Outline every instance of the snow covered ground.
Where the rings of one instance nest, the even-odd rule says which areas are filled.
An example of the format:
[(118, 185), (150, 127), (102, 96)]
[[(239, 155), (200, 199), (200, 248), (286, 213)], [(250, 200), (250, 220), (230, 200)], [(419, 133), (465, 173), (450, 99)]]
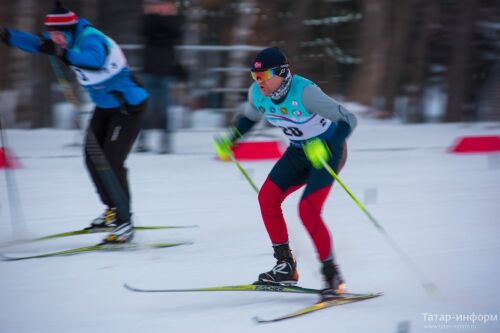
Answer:
[[(72, 256), (0, 263), (0, 332), (314, 332), (500, 332), (500, 287), (500, 154), (457, 155), (446, 152), (456, 138), (465, 135), (499, 135), (499, 123), (402, 125), (395, 122), (378, 122), (361, 118), (359, 127), (350, 140), (348, 163), (340, 176), (398, 243), (421, 267), (441, 291), (439, 298), (429, 297), (401, 260), (342, 189), (336, 185), (324, 209), (324, 216), (332, 231), (337, 255), (350, 290), (354, 292), (383, 291), (386, 295), (376, 299), (325, 310), (296, 319), (273, 324), (255, 324), (252, 316), (273, 317), (312, 304), (317, 296), (286, 294), (233, 292), (228, 293), (138, 294), (122, 288), (124, 281), (139, 287), (162, 288), (202, 287), (253, 282), (259, 274), (275, 265), (270, 244), (261, 219), (255, 193), (233, 165), (214, 160), (210, 141), (217, 130), (180, 131), (175, 135), (175, 155), (131, 154), (128, 160), (136, 225), (199, 225), (192, 229), (139, 232), (136, 237), (139, 242), (168, 241), (193, 241), (193, 245), (157, 250), (90, 253)], [(10, 241), (17, 230), (25, 228), (25, 236), (33, 237), (85, 227), (102, 210), (83, 166), (81, 148), (67, 147), (76, 137), (72, 130), (7, 130), (10, 145), (24, 167), (11, 171), (20, 200), (15, 206), (16, 229), (12, 226), (5, 172), (0, 169), (0, 243)], [(288, 222), (292, 248), (297, 256), (301, 278), (300, 285), (319, 288), (322, 284), (313, 246), (298, 218), (297, 209), (298, 194), (294, 194), (285, 202), (284, 209)], [(102, 235), (88, 235), (3, 248), (0, 252), (19, 255), (89, 245), (101, 239)], [(243, 163), (258, 184), (262, 183), (274, 162)]]

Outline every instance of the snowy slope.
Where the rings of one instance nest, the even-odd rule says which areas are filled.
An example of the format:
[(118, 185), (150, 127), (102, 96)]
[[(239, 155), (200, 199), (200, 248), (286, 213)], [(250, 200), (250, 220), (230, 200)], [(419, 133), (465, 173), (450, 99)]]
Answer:
[[(494, 123), (405, 125), (361, 119), (359, 127), (349, 142), (349, 159), (341, 177), (391, 235), (424, 270), (442, 293), (436, 300), (428, 296), (403, 263), (340, 186), (336, 185), (324, 209), (324, 216), (332, 230), (336, 252), (350, 290), (355, 292), (384, 291), (386, 295), (376, 299), (326, 310), (297, 319), (274, 324), (258, 325), (250, 319), (256, 315), (266, 318), (286, 313), (315, 302), (316, 296), (255, 293), (136, 294), (121, 288), (124, 281), (139, 287), (164, 288), (210, 286), (253, 282), (258, 274), (273, 267), (272, 250), (261, 220), (255, 193), (233, 165), (213, 159), (211, 140), (216, 130), (183, 131), (175, 134), (176, 155), (132, 154), (128, 161), (137, 225), (199, 225), (194, 229), (140, 232), (137, 237), (140, 242), (193, 240), (193, 245), (159, 250), (95, 253), (64, 257), (0, 263), (0, 332), (277, 332), (310, 332), (314, 330), (337, 332), (470, 332), (500, 332), (498, 319), (488, 323), (473, 321), (471, 316), (465, 321), (428, 320), (441, 315), (498, 315), (500, 307), (499, 277), (500, 273), (500, 155), (454, 155), (446, 151), (456, 138), (465, 135), (499, 135), (500, 126)], [(75, 133), (70, 130), (7, 130), (10, 144), (24, 167), (13, 171), (20, 199), (15, 208), (16, 229), (12, 226), (5, 171), (0, 169), (0, 243), (11, 240), (14, 232), (24, 225), (25, 235), (32, 237), (81, 228), (102, 211), (83, 165), (80, 148), (65, 146), (74, 141)], [(293, 194), (284, 204), (292, 247), (298, 260), (302, 286), (319, 288), (322, 284), (313, 246), (298, 218), (297, 209), (298, 194)], [(102, 235), (89, 235), (0, 249), (2, 253), (25, 254), (88, 245), (98, 241)], [(243, 163), (258, 184), (262, 184), (274, 162)]]

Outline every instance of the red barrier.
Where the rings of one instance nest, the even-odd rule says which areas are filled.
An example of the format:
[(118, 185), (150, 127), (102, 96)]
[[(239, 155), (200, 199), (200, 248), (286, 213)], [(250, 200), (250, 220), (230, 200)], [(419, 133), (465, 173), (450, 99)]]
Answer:
[(0, 147), (0, 169), (7, 168), (17, 168), (21, 166), (21, 165), (17, 160), (14, 155), (10, 150), (5, 149), (2, 147)]
[(257, 141), (253, 142), (243, 142), (239, 143), (235, 146), (233, 150), (235, 158), (242, 161), (259, 160), (270, 160), (279, 159), (282, 155), (285, 149), (280, 142), (276, 141)]
[(466, 137), (459, 138), (456, 142), (450, 149), (451, 152), (456, 153), (493, 153), (500, 152), (500, 136), (472, 136)]
[(286, 148), (281, 142), (275, 141), (254, 141), (252, 142), (241, 142), (236, 144), (233, 148), (233, 153), (236, 159), (242, 161), (274, 160), (279, 159), (282, 155)]

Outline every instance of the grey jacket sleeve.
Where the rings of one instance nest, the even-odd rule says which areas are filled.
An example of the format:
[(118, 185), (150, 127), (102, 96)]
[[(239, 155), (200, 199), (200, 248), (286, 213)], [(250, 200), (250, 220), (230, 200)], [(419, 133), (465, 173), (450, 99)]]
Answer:
[(347, 123), (350, 127), (352, 132), (357, 125), (357, 117), (332, 98), (327, 95), (316, 85), (310, 85), (305, 87), (302, 94), (302, 100), (304, 105), (309, 112), (315, 113), (336, 123), (343, 122)]
[(243, 115), (255, 122), (261, 121), (262, 115), (255, 107), (253, 101), (253, 96), (252, 91), (253, 85), (251, 85), (248, 91), (248, 101), (245, 105), (243, 111)]

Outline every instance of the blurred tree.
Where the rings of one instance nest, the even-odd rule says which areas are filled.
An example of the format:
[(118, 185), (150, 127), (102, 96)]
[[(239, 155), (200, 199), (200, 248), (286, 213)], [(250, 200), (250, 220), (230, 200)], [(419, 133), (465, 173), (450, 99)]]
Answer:
[[(435, 89), (448, 101), (442, 105), (442, 121), (456, 121), (478, 119), (500, 119), (500, 100), (498, 92), (500, 85), (500, 7), (497, 0), (298, 0), (294, 1), (282, 0), (179, 0), (178, 3), (187, 16), (185, 43), (191, 45), (230, 45), (239, 44), (281, 47), (286, 51), (294, 71), (315, 80), (327, 93), (340, 97), (346, 96), (350, 99), (370, 106), (378, 111), (375, 115), (385, 117), (399, 117), (407, 121), (425, 121), (428, 104), (427, 91)], [(0, 67), (0, 90), (10, 89), (17, 92), (19, 102), (16, 118), (17, 125), (36, 127), (50, 125), (51, 103), (63, 99), (61, 94), (50, 90), (55, 81), (46, 57), (36, 57), (1, 46), (0, 61), (7, 66)], [(256, 52), (200, 51), (183, 51), (183, 63), (190, 67), (190, 93), (204, 96), (201, 106), (216, 107), (232, 107), (245, 97), (240, 92), (252, 82), (245, 70)], [(141, 0), (104, 1), (92, 0), (63, 0), (65, 4), (106, 32), (122, 44), (140, 44), (139, 28), (141, 16)], [(52, 8), (52, 1), (18, 0), (0, 0), (0, 22), (6, 26), (37, 33), (43, 30), (43, 17)], [(131, 48), (126, 51), (131, 66), (138, 68), (140, 53)]]
[(362, 4), (363, 17), (359, 29), (358, 46), (362, 61), (361, 65), (357, 67), (355, 77), (351, 87), (350, 98), (366, 105), (371, 105), (373, 97), (382, 95), (385, 76), (388, 70), (387, 65), (387, 55), (390, 41), (387, 37), (387, 25), (389, 16), (388, 5), (390, 0), (365, 0), (361, 2)]
[(488, 12), (489, 19), (498, 20), (500, 16), (499, 7), (489, 0), (478, 1), (472, 0), (457, 1), (409, 0), (402, 1), (380, 0), (362, 0), (363, 20), (360, 26), (358, 40), (362, 61), (356, 72), (350, 95), (353, 100), (369, 105), (378, 110), (377, 116), (391, 117), (396, 114), (405, 121), (417, 122), (426, 120), (429, 102), (426, 92), (431, 89), (436, 89), (444, 94), (447, 101), (443, 106), (441, 119), (447, 121), (478, 120), (478, 95), (485, 99), (481, 80), (477, 79), (492, 71), (492, 66), (484, 62), (484, 52), (474, 47), (479, 41), (477, 33), (478, 22), (485, 19), (485, 13), (477, 9), (488, 7), (497, 9)]
[[(51, 89), (49, 76), (50, 74), (50, 68), (47, 59), (40, 59), (43, 57), (34, 57), (19, 50), (2, 47), (2, 61), (7, 64), (6, 69), (1, 75), (5, 79), (2, 88), (12, 89), (17, 92), (17, 106), (15, 118), (15, 123), (21, 127), (36, 127), (45, 126), (50, 123)], [(4, 24), (8, 27), (15, 27), (16, 29), (38, 33), (43, 32), (43, 17), (38, 13), (44, 13), (49, 10), (46, 4), (33, 0), (7, 1), (3, 0), (1, 8), (5, 10), (1, 12)]]
[(472, 80), (475, 86), (480, 87), (480, 89), (474, 89), (473, 93), (480, 119), (491, 120), (500, 120), (500, 81), (500, 7), (497, 0), (481, 0), (478, 10), (478, 18), (474, 40), (474, 62), (475, 68)]
[[(241, 102), (241, 92), (236, 90), (239, 88), (244, 89), (247, 81), (248, 73), (237, 69), (241, 68), (248, 67), (247, 52), (240, 50), (235, 50), (237, 51), (230, 52), (228, 56), (227, 66), (231, 69), (236, 69), (234, 70), (229, 70), (226, 75), (225, 86), (230, 89), (226, 95), (225, 102), (225, 107), (234, 108)], [(239, 2), (236, 6), (234, 15), (239, 17), (231, 30), (230, 45), (248, 45), (250, 37), (252, 33), (255, 22), (256, 14), (255, 16), (256, 5), (255, 1), (247, 0), (248, 1)]]
[(447, 1), (447, 7), (441, 14), (446, 17), (450, 38), (450, 54), (449, 69), (447, 73), (447, 83), (449, 95), (448, 105), (446, 110), (445, 121), (454, 121), (477, 120), (476, 107), (474, 103), (472, 90), (479, 88), (472, 86), (472, 77), (473, 65), (472, 61), (473, 51), (472, 43), (474, 28), (476, 22), (477, 4), (477, 0), (463, 0), (459, 1)]
[[(10, 56), (8, 49), (3, 49), (4, 52), (0, 52), (0, 63), (4, 64), (6, 65), (0, 66), (0, 90), (5, 90), (11, 87), (11, 78), (9, 77), (11, 70), (9, 65), (11, 60), (9, 56)], [(7, 27), (11, 25), (11, 21), (7, 19), (8, 13), (12, 13), (13, 9), (13, 2), (6, 0), (0, 0), (0, 18), (7, 18), (4, 20), (2, 20), (2, 26)]]
[(399, 95), (401, 86), (403, 79), (403, 75), (405, 60), (408, 56), (409, 50), (406, 46), (407, 35), (410, 28), (410, 23), (409, 18), (411, 11), (408, 1), (396, 1), (390, 3), (389, 7), (387, 35), (387, 39), (391, 41), (388, 49), (387, 60), (388, 63), (383, 94), (384, 108), (388, 116), (392, 116), (395, 105), (395, 98)]

